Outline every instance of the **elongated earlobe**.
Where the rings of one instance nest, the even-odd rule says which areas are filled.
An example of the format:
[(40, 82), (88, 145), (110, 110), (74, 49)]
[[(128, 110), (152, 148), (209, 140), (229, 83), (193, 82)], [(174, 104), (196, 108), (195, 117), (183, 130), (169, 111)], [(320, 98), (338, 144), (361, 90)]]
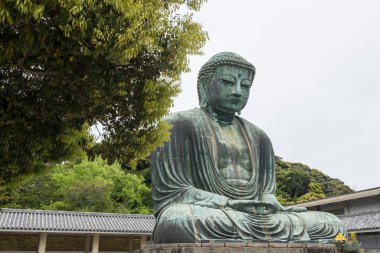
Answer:
[(198, 89), (199, 87), (199, 93), (200, 99), (199, 104), (201, 108), (205, 108), (207, 105), (207, 99), (205, 87), (204, 81), (203, 79), (201, 80), (200, 81)]
[(201, 98), (200, 103), (200, 107), (205, 108), (207, 106), (207, 102), (206, 98), (202, 97)]

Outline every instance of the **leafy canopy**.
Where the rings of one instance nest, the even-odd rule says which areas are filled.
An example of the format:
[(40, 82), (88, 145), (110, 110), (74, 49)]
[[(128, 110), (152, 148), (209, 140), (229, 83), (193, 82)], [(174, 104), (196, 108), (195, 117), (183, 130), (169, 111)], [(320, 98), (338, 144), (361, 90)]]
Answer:
[(39, 171), (48, 165), (77, 156), (79, 151), (89, 149), (91, 140), (87, 133), (89, 126), (99, 123), (103, 126), (103, 145), (120, 161), (134, 166), (138, 160), (144, 157), (158, 145), (168, 138), (168, 125), (159, 121), (168, 111), (172, 104), (172, 99), (179, 91), (178, 81), (181, 73), (188, 70), (187, 54), (198, 54), (207, 37), (200, 25), (192, 20), (192, 12), (199, 9), (204, 0), (72, 0), (5, 0), (0, 3), (0, 183), (8, 183), (20, 176), (33, 171)]
[(85, 160), (79, 163), (67, 163), (55, 166), (47, 173), (30, 177), (21, 184), (16, 187), (8, 187), (8, 198), (0, 202), (3, 206), (19, 208), (44, 209), (104, 212), (135, 213), (141, 213), (146, 214), (152, 212), (151, 190), (144, 182), (144, 177), (130, 173), (125, 173), (118, 162), (110, 165), (104, 160), (97, 156), (93, 161)]
[(347, 193), (354, 192), (350, 188), (341, 181), (337, 179), (331, 178), (320, 171), (316, 169), (311, 169), (306, 165), (299, 163), (285, 162), (280, 157), (276, 157), (276, 169), (277, 197), (282, 204), (286, 205), (290, 205), (327, 197), (335, 196)]

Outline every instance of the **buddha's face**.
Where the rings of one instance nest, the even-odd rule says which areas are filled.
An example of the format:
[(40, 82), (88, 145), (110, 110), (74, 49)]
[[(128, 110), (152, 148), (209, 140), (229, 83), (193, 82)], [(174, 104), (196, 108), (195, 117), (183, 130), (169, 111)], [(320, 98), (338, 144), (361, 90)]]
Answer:
[(241, 111), (247, 103), (253, 79), (253, 73), (251, 70), (241, 67), (230, 65), (221, 65), (215, 69), (213, 77), (209, 83), (207, 83), (205, 89), (208, 103), (213, 108), (223, 112), (234, 113)]

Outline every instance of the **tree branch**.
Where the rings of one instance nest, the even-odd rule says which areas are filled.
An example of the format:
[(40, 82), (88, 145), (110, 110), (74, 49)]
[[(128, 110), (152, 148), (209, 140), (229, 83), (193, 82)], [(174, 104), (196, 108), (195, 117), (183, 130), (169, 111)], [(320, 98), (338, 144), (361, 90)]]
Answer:
[(25, 57), (17, 61), (16, 65), (20, 68), (29, 73), (35, 75), (56, 75), (60, 72), (56, 71), (47, 70), (33, 69), (31, 68), (26, 66), (24, 62), (26, 58)]

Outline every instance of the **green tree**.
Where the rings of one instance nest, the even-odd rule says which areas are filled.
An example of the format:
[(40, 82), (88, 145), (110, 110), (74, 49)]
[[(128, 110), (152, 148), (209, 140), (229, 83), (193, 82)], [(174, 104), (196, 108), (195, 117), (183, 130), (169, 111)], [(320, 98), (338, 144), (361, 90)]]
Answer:
[(281, 184), (278, 185), (278, 190), (281, 192), (286, 192), (291, 199), (294, 200), (308, 192), (308, 186), (310, 182), (310, 176), (305, 172), (297, 170), (290, 170), (283, 173), (279, 173), (278, 178), (281, 179)]
[(49, 209), (68, 210), (90, 211), (95, 212), (112, 212), (113, 210), (111, 195), (112, 184), (105, 180), (101, 180), (97, 179), (99, 180), (81, 181), (78, 180), (73, 182), (66, 188), (62, 189), (62, 200), (53, 202), (45, 207)]
[(341, 194), (353, 192), (353, 190), (348, 186), (338, 179), (336, 179), (332, 178), (327, 175), (324, 174), (320, 171), (316, 169), (309, 169), (309, 172), (312, 179), (312, 181), (318, 182), (322, 187), (323, 192), (329, 197), (332, 196), (336, 196)]
[(104, 160), (97, 156), (93, 161), (85, 160), (79, 163), (67, 163), (56, 166), (47, 173), (31, 177), (16, 187), (10, 188), (10, 196), (7, 201), (3, 202), (3, 206), (10, 207), (40, 209), (68, 210), (85, 211), (108, 212), (135, 213), (152, 213), (151, 189), (144, 182), (144, 177), (129, 173), (125, 173), (118, 162), (110, 165)]
[(179, 92), (178, 82), (181, 73), (188, 70), (187, 55), (199, 53), (199, 49), (204, 45), (207, 35), (201, 29), (200, 25), (192, 20), (192, 12), (199, 9), (204, 0), (82, 0), (65, 1), (61, 0), (0, 0), (0, 181), (8, 183), (22, 175), (41, 170), (49, 165), (76, 157), (79, 150), (88, 149), (88, 126), (98, 123), (103, 127), (103, 146), (113, 158), (134, 167), (139, 159), (143, 158), (158, 145), (168, 138), (168, 125), (159, 121), (168, 111), (172, 104), (172, 97)]
[(351, 189), (340, 180), (331, 178), (320, 171), (316, 169), (311, 169), (306, 165), (299, 163), (295, 163), (283, 161), (281, 157), (276, 157), (276, 166), (277, 196), (280, 202), (285, 205), (290, 205), (322, 198), (327, 197), (336, 196), (341, 194), (353, 192), (353, 190)]
[(327, 197), (326, 196), (323, 191), (322, 185), (318, 183), (314, 182), (310, 182), (308, 186), (308, 192), (297, 199), (297, 203), (300, 203), (314, 200), (319, 199)]
[(58, 192), (59, 186), (51, 179), (51, 173), (46, 174), (41, 174), (37, 176), (33, 177), (32, 176), (14, 185), (9, 185), (7, 188), (9, 197), (7, 201), (3, 201), (3, 203), (7, 203), (11, 202), (12, 207), (19, 208), (41, 209), (42, 207), (47, 206), (53, 203), (59, 197)]

